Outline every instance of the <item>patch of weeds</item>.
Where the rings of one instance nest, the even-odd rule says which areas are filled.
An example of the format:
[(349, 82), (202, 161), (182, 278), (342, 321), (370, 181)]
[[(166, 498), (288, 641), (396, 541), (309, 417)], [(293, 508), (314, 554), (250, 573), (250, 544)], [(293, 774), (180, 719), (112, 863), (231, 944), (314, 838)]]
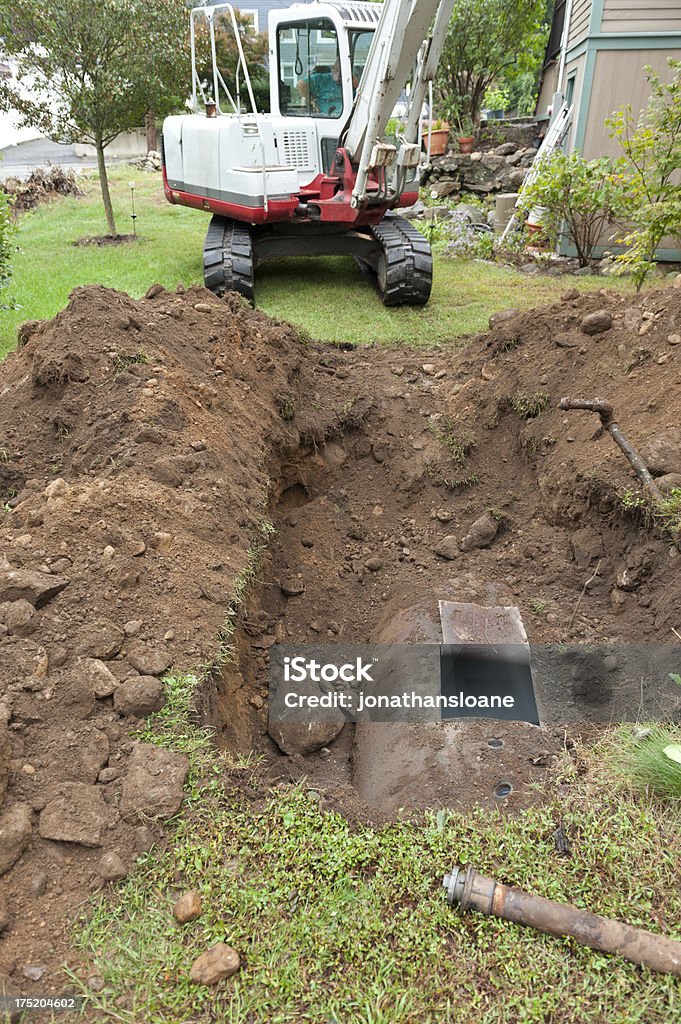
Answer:
[(681, 488), (675, 488), (670, 491), (669, 495), (656, 505), (653, 514), (657, 522), (666, 530), (674, 534), (681, 532)]
[(528, 437), (522, 441), (522, 448), (532, 457), (537, 457), (548, 453), (556, 443), (556, 439), (550, 435), (542, 438)]
[(681, 728), (651, 722), (648, 726), (640, 724), (629, 730), (620, 729), (611, 746), (610, 757), (612, 764), (620, 779), (635, 789), (643, 790), (662, 798), (681, 801), (681, 764), (670, 756), (670, 752), (681, 744)]
[(139, 364), (145, 365), (149, 363), (149, 358), (146, 353), (141, 350), (133, 355), (117, 354), (113, 360), (114, 372), (114, 376), (118, 376), (127, 370), (128, 366)]
[(651, 358), (651, 351), (644, 347), (637, 347), (632, 352), (629, 360), (624, 369), (624, 373), (627, 375), (632, 372), (632, 370), (641, 366)]
[(492, 353), (492, 357), (495, 358), (501, 354), (515, 350), (521, 345), (521, 338), (517, 336), (513, 336), (502, 340), (495, 345)]
[(452, 491), (462, 488), (467, 488), (475, 486), (479, 482), (479, 478), (476, 473), (471, 473), (466, 476), (460, 477), (454, 477), (447, 475), (439, 466), (427, 465), (426, 470), (427, 474), (434, 483), (436, 485), (444, 486), (447, 490)]
[(527, 394), (520, 392), (512, 396), (510, 400), (510, 406), (521, 418), (526, 420), (535, 418), (541, 414), (547, 407), (549, 403), (549, 394), (544, 391), (538, 391), (531, 394)]
[(445, 447), (457, 467), (463, 466), (467, 458), (476, 446), (477, 441), (474, 435), (457, 433), (453, 424), (448, 419), (443, 419), (435, 423), (430, 423), (429, 428), (432, 433)]
[(547, 601), (537, 598), (530, 598), (528, 601), (528, 605), (530, 609), (533, 613), (538, 615), (542, 614), (545, 610), (547, 606)]
[(284, 421), (289, 421), (293, 419), (295, 415), (295, 403), (292, 397), (288, 395), (284, 396), (280, 396), (277, 400), (277, 407), (279, 414)]

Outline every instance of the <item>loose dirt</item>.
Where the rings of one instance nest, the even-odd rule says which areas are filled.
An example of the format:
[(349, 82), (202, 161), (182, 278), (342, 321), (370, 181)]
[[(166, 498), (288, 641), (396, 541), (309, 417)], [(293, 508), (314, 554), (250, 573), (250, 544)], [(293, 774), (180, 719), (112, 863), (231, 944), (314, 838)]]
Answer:
[[(79, 289), (54, 321), (24, 325), (20, 347), (0, 368), (0, 644), (0, 834), (1, 906), (0, 968), (11, 991), (44, 993), (64, 988), (57, 969), (66, 957), (84, 977), (88, 971), (67, 948), (69, 925), (87, 894), (131, 869), (138, 854), (163, 838), (163, 819), (179, 808), (187, 761), (138, 739), (143, 719), (165, 700), (159, 678), (212, 663), (238, 586), (256, 572), (236, 624), (236, 658), (202, 685), (196, 714), (215, 728), (217, 742), (234, 753), (258, 750), (267, 756), (273, 781), (309, 777), (330, 806), (377, 821), (421, 807), (481, 803), (513, 810), (538, 797), (526, 784), (540, 777), (565, 744), (560, 722), (543, 729), (512, 723), (472, 723), (463, 730), (455, 780), (425, 778), (412, 754), (402, 759), (412, 795), (354, 771), (352, 728), (315, 753), (283, 755), (267, 735), (267, 653), (277, 641), (374, 642), (440, 641), (437, 599), (519, 605), (531, 641), (672, 643), (681, 625), (680, 555), (672, 537), (650, 523), (631, 497), (640, 490), (630, 468), (594, 415), (558, 411), (561, 396), (608, 398), (622, 427), (665, 487), (675, 486), (681, 473), (679, 389), (681, 382), (681, 292), (674, 289), (635, 299), (607, 294), (572, 296), (547, 309), (498, 317), (492, 329), (461, 350), (351, 349), (315, 345), (229, 296), (222, 302), (201, 288), (170, 293), (156, 286), (140, 301), (100, 287)], [(401, 766), (399, 749), (386, 766), (386, 774)]]

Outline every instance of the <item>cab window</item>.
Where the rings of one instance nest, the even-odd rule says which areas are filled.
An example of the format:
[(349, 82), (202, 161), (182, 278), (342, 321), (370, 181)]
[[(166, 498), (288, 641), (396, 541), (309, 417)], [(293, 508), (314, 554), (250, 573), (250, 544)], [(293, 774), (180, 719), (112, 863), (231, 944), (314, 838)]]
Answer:
[(337, 33), (331, 21), (323, 19), (300, 23), (279, 25), (277, 39), (280, 106), (281, 113), (290, 116), (313, 117), (337, 119), (343, 115), (343, 90)]

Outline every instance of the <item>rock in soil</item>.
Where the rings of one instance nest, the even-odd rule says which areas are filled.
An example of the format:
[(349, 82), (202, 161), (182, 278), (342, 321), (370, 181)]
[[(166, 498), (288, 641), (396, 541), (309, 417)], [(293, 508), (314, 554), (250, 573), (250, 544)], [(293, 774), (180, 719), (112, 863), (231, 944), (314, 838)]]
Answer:
[(478, 548), (483, 548), (489, 546), (496, 537), (499, 527), (498, 522), (490, 513), (486, 512), (473, 523), (469, 531), (462, 540), (460, 547), (463, 552), (468, 552)]
[(26, 848), (31, 836), (31, 809), (27, 804), (19, 803), (6, 809), (0, 817), (0, 876), (8, 871), (19, 858)]
[(120, 715), (144, 718), (160, 710), (164, 706), (165, 698), (163, 684), (154, 676), (143, 675), (131, 677), (123, 681), (115, 690), (113, 703), (115, 709)]
[(6, 930), (10, 922), (10, 914), (6, 900), (2, 897), (0, 897), (0, 934)]
[(187, 923), (196, 919), (201, 915), (202, 909), (202, 901), (200, 895), (195, 889), (182, 895), (175, 903), (173, 912), (176, 920), (180, 923)]
[(62, 591), (70, 582), (68, 578), (56, 576), (36, 571), (25, 569), (9, 568), (0, 571), (0, 602), (26, 600), (35, 607), (39, 608)]
[(130, 665), (143, 676), (160, 676), (172, 665), (172, 654), (163, 646), (152, 647), (136, 641), (128, 646), (126, 650), (126, 658)]
[(282, 752), (290, 756), (297, 754), (306, 755), (314, 752), (326, 746), (338, 737), (345, 723), (343, 716), (339, 714), (338, 720), (328, 722), (320, 721), (305, 723), (284, 720), (270, 721), (268, 725), (268, 733)]
[(457, 538), (452, 535), (448, 535), (442, 540), (434, 546), (433, 550), (436, 555), (447, 560), (454, 560), (460, 557), (460, 553), (459, 544)]
[(599, 310), (588, 314), (581, 320), (580, 328), (583, 333), (590, 336), (594, 336), (607, 331), (611, 329), (613, 322), (612, 314), (606, 310)]
[(119, 880), (127, 876), (128, 871), (119, 853), (115, 851), (106, 851), (102, 856), (97, 863), (97, 869), (98, 873), (104, 880), (109, 881)]
[(139, 742), (134, 745), (126, 777), (123, 783), (120, 810), (125, 820), (134, 820), (141, 816), (151, 817), (169, 817), (178, 811), (183, 799), (183, 786), (189, 770), (189, 761), (186, 756), (149, 744)]
[(639, 453), (651, 473), (664, 475), (673, 474), (681, 474), (681, 427), (672, 427), (665, 430), (658, 431), (641, 446)]
[(59, 785), (56, 796), (50, 800), (40, 814), (39, 831), (42, 838), (79, 844), (88, 847), (97, 847), (102, 845), (102, 832), (110, 818), (109, 810), (98, 787), (77, 783), (64, 783)]
[(218, 943), (199, 956), (194, 962), (190, 970), (190, 980), (195, 983), (207, 985), (215, 985), (221, 980), (232, 976), (240, 968), (240, 959), (238, 953), (229, 945), (222, 943)]

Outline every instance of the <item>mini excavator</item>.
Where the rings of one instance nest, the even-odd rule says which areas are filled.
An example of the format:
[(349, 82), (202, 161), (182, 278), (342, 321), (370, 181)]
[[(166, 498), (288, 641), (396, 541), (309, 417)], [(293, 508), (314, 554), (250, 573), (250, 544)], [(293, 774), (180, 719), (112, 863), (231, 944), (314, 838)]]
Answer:
[[(418, 196), (421, 113), (429, 81), (434, 78), (454, 0), (384, 0), (383, 4), (342, 0), (298, 4), (268, 13), (270, 113), (258, 113), (244, 52), (240, 19), (230, 3), (191, 10), (192, 112), (166, 118), (163, 128), (163, 170), (167, 201), (212, 213), (203, 251), (205, 285), (217, 294), (234, 289), (253, 301), (255, 268), (266, 259), (282, 256), (351, 255), (372, 281), (386, 306), (426, 304), (432, 287), (432, 255), (427, 239), (395, 210), (413, 205)], [(220, 37), (226, 30), (232, 33), (238, 57), (231, 90), (219, 65)], [(386, 126), (408, 82), (404, 128), (392, 142), (385, 139)], [(202, 41), (210, 58), (203, 63), (196, 54)]]

